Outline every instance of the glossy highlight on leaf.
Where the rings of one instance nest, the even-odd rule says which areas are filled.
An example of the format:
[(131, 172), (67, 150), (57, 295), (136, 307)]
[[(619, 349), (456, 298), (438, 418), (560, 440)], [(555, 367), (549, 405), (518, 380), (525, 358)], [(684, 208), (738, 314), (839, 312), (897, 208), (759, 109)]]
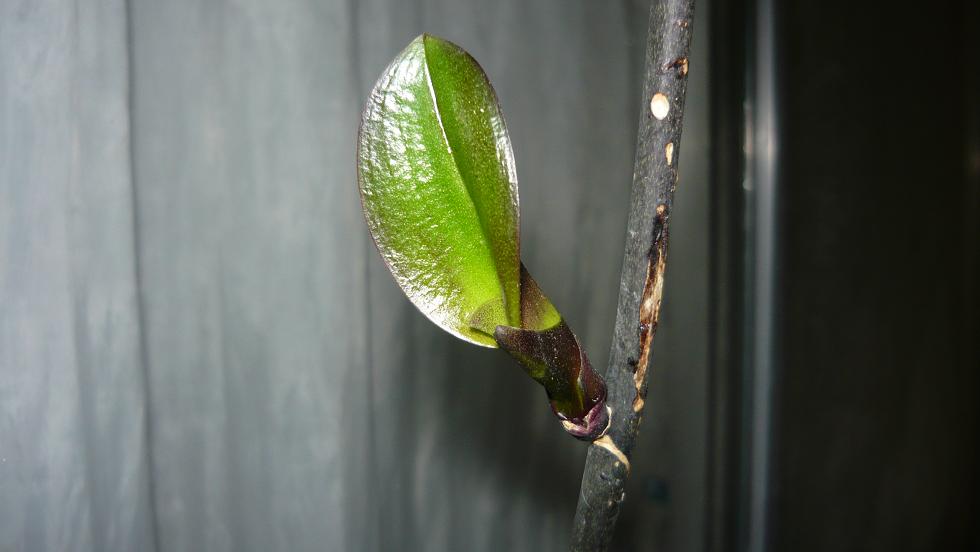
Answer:
[(376, 244), (389, 269), (410, 300), (436, 324), (459, 337), (484, 346), (496, 347), (492, 334), (497, 325), (520, 326), (520, 272), (518, 190), (513, 153), (496, 96), (484, 72), (473, 58), (455, 44), (424, 34), (410, 43), (385, 70), (371, 93), (363, 114), (358, 143), (358, 178), (365, 215)]

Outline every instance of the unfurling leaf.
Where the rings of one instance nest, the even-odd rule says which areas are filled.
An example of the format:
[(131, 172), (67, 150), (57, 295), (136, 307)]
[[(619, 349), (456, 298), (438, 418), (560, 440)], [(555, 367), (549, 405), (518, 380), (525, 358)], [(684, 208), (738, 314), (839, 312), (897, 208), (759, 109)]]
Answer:
[(410, 43), (390, 64), (372, 90), (363, 114), (358, 142), (358, 178), (366, 221), (386, 265), (411, 302), (437, 325), (460, 338), (487, 347), (501, 346), (525, 366), (529, 373), (546, 388), (552, 407), (570, 433), (584, 439), (596, 438), (606, 428), (605, 386), (590, 366), (575, 337), (520, 263), (518, 187), (513, 152), (496, 96), (483, 70), (470, 55), (453, 43), (424, 34)]
[[(388, 267), (411, 301), (436, 324), (461, 338), (486, 346), (495, 346), (492, 334), (496, 325), (519, 325), (519, 222), (517, 184), (512, 149), (494, 93), (480, 67), (461, 48), (425, 34), (412, 42), (388, 67), (371, 94), (363, 115), (359, 143), (359, 180), (367, 222)], [(470, 318), (480, 310), (481, 329), (471, 327)]]

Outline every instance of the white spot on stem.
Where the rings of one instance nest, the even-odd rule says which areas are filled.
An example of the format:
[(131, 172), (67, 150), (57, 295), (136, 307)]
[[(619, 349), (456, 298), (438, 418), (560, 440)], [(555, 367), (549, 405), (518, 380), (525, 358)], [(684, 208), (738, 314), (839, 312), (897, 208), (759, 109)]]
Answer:
[(651, 111), (655, 118), (659, 120), (663, 120), (669, 112), (669, 100), (665, 94), (658, 92), (652, 97), (650, 105)]

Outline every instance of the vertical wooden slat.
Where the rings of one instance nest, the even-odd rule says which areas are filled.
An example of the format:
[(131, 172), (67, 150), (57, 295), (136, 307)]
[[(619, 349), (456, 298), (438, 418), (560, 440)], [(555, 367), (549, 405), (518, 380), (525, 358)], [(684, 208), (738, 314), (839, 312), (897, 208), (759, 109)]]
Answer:
[(349, 55), (350, 12), (348, 3), (288, 2), (138, 2), (134, 2), (135, 118), (139, 132), (135, 147), (150, 374), (153, 397), (155, 470), (161, 543), (168, 549), (256, 550), (359, 549), (360, 544), (346, 539), (348, 487), (344, 469), (350, 451), (365, 435), (365, 420), (373, 411), (364, 403), (350, 405), (352, 375), (365, 372), (364, 244), (353, 170), (353, 140), (357, 111), (351, 99)]
[(127, 90), (126, 9), (122, 1), (98, 3), (42, 2), (0, 3), (0, 383), (0, 550), (153, 550), (153, 530), (149, 500), (144, 429), (145, 412), (135, 279)]

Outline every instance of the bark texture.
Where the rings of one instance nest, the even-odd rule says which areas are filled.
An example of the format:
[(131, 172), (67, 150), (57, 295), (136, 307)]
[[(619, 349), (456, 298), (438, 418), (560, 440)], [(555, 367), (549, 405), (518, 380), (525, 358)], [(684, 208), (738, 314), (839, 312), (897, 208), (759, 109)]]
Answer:
[(644, 108), (640, 117), (627, 237), (615, 328), (609, 363), (605, 376), (608, 388), (607, 403), (612, 409), (610, 430), (589, 449), (573, 528), (571, 550), (605, 550), (610, 542), (625, 494), (624, 490), (630, 469), (630, 458), (644, 407), (653, 339), (659, 318), (673, 194), (677, 183), (677, 172), (694, 10), (694, 0), (660, 0), (653, 3), (650, 14), (643, 91)]

